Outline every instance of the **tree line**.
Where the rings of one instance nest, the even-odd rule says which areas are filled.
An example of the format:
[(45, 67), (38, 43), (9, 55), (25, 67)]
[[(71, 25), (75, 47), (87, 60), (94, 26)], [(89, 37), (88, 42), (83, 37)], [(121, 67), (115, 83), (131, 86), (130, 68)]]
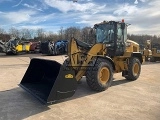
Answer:
[[(36, 41), (44, 41), (49, 40), (53, 41), (62, 40), (69, 40), (73, 37), (74, 37), (79, 40), (83, 41), (87, 43), (92, 44), (95, 42), (95, 35), (91, 34), (90, 29), (91, 31), (91, 27), (82, 27), (84, 28), (76, 27), (69, 27), (65, 29), (64, 30), (62, 26), (59, 31), (56, 33), (50, 32), (52, 31), (47, 32), (43, 29), (41, 28), (36, 30), (32, 29), (26, 29), (26, 28), (18, 30), (20, 29), (18, 29), (13, 27), (9, 29), (7, 33), (3, 28), (0, 28), (0, 40), (6, 41), (10, 39), (11, 37), (15, 37), (20, 40), (25, 41), (23, 40)], [(139, 44), (143, 46), (144, 45), (146, 40), (152, 40), (152, 43), (156, 44), (160, 44), (160, 36), (154, 35), (140, 35), (128, 34), (128, 39), (132, 40), (139, 43)]]
[(91, 38), (91, 36), (90, 31), (91, 27), (86, 27), (82, 28), (76, 27), (70, 27), (65, 29), (64, 30), (62, 26), (59, 31), (56, 33), (50, 32), (52, 31), (47, 32), (43, 29), (41, 28), (36, 30), (30, 29), (19, 29), (21, 30), (12, 27), (12, 28), (9, 29), (7, 33), (4, 29), (0, 28), (0, 40), (7, 41), (12, 37), (15, 37), (20, 40), (25, 41), (23, 40), (40, 41), (44, 41), (49, 40), (53, 41), (60, 40), (68, 40), (72, 38), (73, 37), (77, 38), (75, 39), (83, 40), (85, 42), (92, 42), (88, 40), (92, 39)]

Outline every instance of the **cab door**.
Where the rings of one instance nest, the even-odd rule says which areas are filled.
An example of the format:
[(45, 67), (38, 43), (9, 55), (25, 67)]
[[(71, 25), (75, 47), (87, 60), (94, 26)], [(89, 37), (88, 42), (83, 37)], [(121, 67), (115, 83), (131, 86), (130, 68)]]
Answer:
[(117, 37), (116, 46), (116, 55), (119, 56), (124, 54), (126, 47), (125, 43), (127, 40), (127, 26), (126, 25), (122, 23), (118, 23), (117, 26), (117, 35), (116, 39)]

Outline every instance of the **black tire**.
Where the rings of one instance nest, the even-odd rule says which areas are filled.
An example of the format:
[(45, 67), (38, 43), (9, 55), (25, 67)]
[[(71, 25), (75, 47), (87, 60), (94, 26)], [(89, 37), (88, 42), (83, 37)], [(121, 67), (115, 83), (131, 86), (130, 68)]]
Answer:
[[(141, 64), (139, 59), (135, 57), (131, 57), (133, 58), (130, 58), (128, 68), (128, 75), (124, 77), (128, 80), (132, 80), (130, 81), (137, 80), (138, 79), (141, 72)], [(134, 65), (138, 65), (136, 66), (140, 68), (136, 68), (138, 69), (137, 71), (139, 72), (135, 73), (135, 70), (134, 72), (133, 67), (135, 67)], [(134, 69), (135, 69), (135, 68), (134, 68)]]
[[(111, 84), (113, 79), (113, 69), (112, 64), (108, 61), (104, 59), (98, 58), (96, 62), (93, 62), (88, 65), (93, 67), (88, 67), (87, 71), (86, 72), (86, 80), (88, 85), (92, 90), (100, 92), (105, 90), (109, 88), (107, 87), (110, 87)], [(102, 83), (102, 82), (99, 77), (100, 71), (100, 70), (104, 69), (102, 68), (108, 69), (109, 75), (107, 79), (109, 80), (107, 80)]]

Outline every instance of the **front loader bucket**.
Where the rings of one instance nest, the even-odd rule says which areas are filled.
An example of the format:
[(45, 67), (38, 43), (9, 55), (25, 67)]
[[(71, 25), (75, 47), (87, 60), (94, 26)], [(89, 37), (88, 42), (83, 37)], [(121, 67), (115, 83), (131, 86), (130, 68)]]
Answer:
[(33, 58), (32, 60), (31, 58), (30, 64), (24, 76), (19, 85), (21, 87), (30, 93), (44, 103), (49, 103), (54, 102), (57, 100), (58, 100), (70, 97), (75, 93), (77, 86), (77, 82), (75, 78), (75, 74), (73, 70), (69, 69), (66, 69), (64, 66), (57, 62), (56, 61), (48, 60)]

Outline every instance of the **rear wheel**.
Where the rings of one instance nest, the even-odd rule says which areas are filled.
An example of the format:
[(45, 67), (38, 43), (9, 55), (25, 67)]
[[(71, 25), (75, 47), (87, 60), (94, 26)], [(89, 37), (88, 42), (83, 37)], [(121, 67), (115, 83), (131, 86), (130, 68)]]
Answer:
[(128, 72), (127, 76), (124, 77), (128, 80), (134, 80), (138, 79), (139, 76), (141, 71), (141, 64), (138, 58), (134, 57), (132, 57), (131, 59), (130, 57), (128, 68)]
[(94, 64), (93, 64), (94, 62), (90, 64), (91, 65), (88, 65), (93, 67), (89, 67), (86, 72), (86, 79), (87, 83), (91, 89), (95, 90), (96, 91), (103, 91), (107, 89), (111, 84), (113, 79), (113, 68), (110, 62), (104, 59), (102, 59), (98, 58), (94, 66)]

